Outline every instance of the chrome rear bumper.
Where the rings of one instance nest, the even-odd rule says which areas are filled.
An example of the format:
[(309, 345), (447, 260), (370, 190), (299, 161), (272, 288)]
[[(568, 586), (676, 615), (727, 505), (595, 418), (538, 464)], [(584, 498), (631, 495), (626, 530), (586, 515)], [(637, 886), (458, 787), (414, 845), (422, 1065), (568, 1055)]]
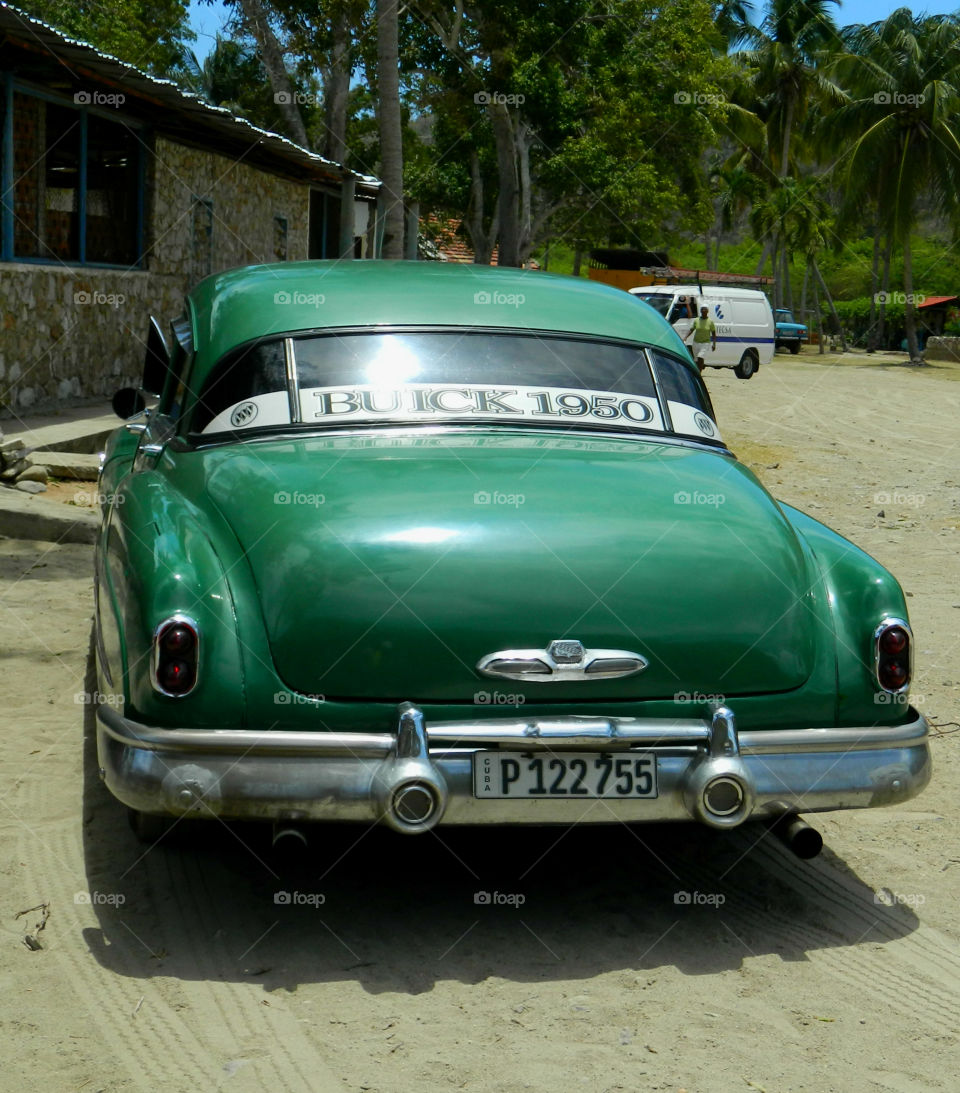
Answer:
[[(710, 720), (659, 721), (572, 716), (557, 719), (476, 721), (425, 725), (421, 711), (407, 702), (398, 707), (398, 725), (394, 734), (224, 730), (157, 729), (135, 723), (108, 706), (98, 708), (98, 751), (101, 774), (111, 792), (126, 805), (147, 813), (290, 821), (382, 821), (402, 833), (420, 833), (438, 824), (628, 822), (696, 819), (718, 829), (787, 812), (812, 812), (895, 804), (917, 795), (931, 778), (926, 720), (911, 708), (912, 720), (902, 726), (737, 732), (731, 709), (719, 707)], [(657, 761), (658, 794), (655, 798), (481, 799), (474, 795), (473, 755), (490, 748), (517, 753), (592, 751), (653, 755)]]

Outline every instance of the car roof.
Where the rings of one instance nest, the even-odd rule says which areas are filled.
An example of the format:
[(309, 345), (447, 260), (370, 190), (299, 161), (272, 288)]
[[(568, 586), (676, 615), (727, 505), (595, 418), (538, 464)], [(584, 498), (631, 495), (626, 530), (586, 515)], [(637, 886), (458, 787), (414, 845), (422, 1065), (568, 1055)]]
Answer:
[(623, 291), (584, 279), (533, 271), (450, 263), (372, 260), (323, 260), (252, 266), (225, 271), (202, 280), (189, 295), (198, 373), (203, 373), (228, 351), (254, 339), (299, 331), (377, 326), (418, 326), (491, 327), (554, 331), (640, 342), (672, 351), (694, 367), (678, 336), (660, 315)]

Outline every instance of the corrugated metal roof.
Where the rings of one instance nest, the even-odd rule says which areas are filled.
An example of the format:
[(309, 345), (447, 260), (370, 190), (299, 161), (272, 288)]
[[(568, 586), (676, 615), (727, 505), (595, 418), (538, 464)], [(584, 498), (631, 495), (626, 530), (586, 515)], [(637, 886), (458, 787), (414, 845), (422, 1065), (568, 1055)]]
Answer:
[(156, 128), (182, 134), (184, 128), (192, 131), (195, 139), (201, 139), (204, 132), (215, 134), (223, 141), (256, 149), (301, 170), (311, 178), (355, 179), (358, 192), (373, 196), (382, 184), (375, 177), (361, 174), (302, 147), (280, 134), (265, 130), (221, 107), (212, 106), (197, 95), (183, 90), (173, 81), (152, 76), (84, 42), (71, 38), (15, 7), (0, 0), (0, 29), (5, 43), (12, 43), (32, 53), (44, 53), (57, 60), (75, 82), (92, 77), (121, 90), (132, 98), (172, 112)]
[(957, 296), (926, 296), (917, 306), (920, 308), (927, 308), (947, 304), (956, 303), (960, 298)]

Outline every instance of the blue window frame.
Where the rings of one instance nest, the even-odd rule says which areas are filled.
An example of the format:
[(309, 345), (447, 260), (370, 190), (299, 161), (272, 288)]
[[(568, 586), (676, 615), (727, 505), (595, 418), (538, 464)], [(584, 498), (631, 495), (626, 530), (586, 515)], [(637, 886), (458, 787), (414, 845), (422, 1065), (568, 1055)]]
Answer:
[(144, 223), (145, 149), (142, 127), (114, 111), (90, 106), (91, 102), (115, 103), (119, 96), (81, 92), (72, 101), (19, 82), (7, 71), (2, 78), (0, 154), (0, 259), (10, 261), (135, 268), (143, 265)]

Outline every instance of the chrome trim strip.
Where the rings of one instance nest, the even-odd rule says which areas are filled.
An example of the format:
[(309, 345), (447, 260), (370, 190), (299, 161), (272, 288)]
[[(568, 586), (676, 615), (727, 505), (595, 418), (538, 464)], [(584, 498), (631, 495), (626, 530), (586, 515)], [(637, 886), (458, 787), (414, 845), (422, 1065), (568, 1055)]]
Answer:
[(663, 393), (659, 375), (653, 359), (653, 352), (649, 346), (644, 346), (644, 353), (648, 367), (653, 379), (657, 399), (660, 406), (661, 416), (665, 429), (671, 433), (675, 432), (667, 400)]
[(550, 425), (534, 422), (524, 424), (492, 422), (483, 424), (459, 423), (447, 426), (426, 424), (413, 426), (404, 422), (375, 422), (367, 426), (314, 426), (306, 422), (302, 428), (284, 430), (282, 426), (271, 432), (261, 432), (240, 438), (234, 433), (225, 434), (222, 439), (206, 439), (201, 442), (187, 443), (187, 449), (194, 451), (202, 451), (238, 443), (248, 444), (333, 437), (364, 437), (379, 431), (390, 434), (404, 432), (412, 436), (437, 435), (455, 435), (459, 433), (490, 433), (491, 429), (501, 432), (514, 431), (518, 433), (537, 431), (570, 439), (619, 440), (646, 443), (658, 443), (710, 452), (739, 461), (736, 455), (721, 441), (709, 441), (658, 432), (641, 432), (637, 430), (600, 430), (577, 426), (574, 431), (567, 425)]
[(299, 380), (296, 363), (293, 337), (285, 337), (283, 341), (285, 366), (288, 394), (288, 399), (291, 424), (296, 424), (302, 422), (300, 402)]
[[(720, 734), (704, 721), (684, 720), (609, 719), (574, 716), (556, 719), (461, 722), (437, 722), (425, 727), (429, 745), (479, 747), (491, 745), (514, 745), (525, 750), (605, 746), (603, 750), (632, 747), (708, 747)], [(106, 732), (120, 743), (140, 750), (296, 756), (354, 756), (358, 758), (381, 758), (391, 754), (397, 745), (394, 733), (352, 733), (317, 731), (213, 729), (166, 729), (145, 726), (124, 717), (110, 706), (100, 706), (96, 714)], [(928, 733), (926, 720), (914, 711), (915, 719), (897, 727), (832, 728), (748, 731), (737, 733), (740, 755), (759, 755), (791, 752), (861, 751), (922, 746), (927, 742)]]

